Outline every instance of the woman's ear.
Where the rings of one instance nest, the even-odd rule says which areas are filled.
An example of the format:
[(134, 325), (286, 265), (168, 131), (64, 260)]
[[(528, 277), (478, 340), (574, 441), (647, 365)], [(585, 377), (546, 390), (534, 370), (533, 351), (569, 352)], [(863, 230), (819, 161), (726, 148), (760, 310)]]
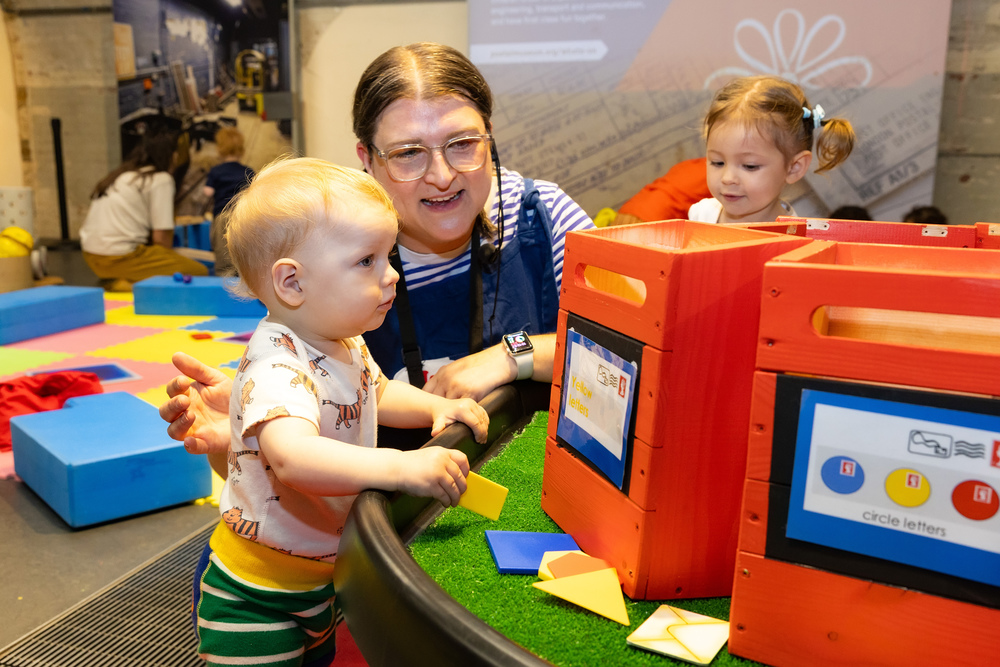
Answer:
[(290, 307), (299, 307), (304, 301), (305, 295), (300, 283), (303, 267), (296, 260), (286, 257), (278, 260), (272, 265), (271, 274), (272, 286), (276, 295)]
[(370, 155), (365, 146), (359, 141), (356, 145), (356, 151), (358, 156), (362, 163), (364, 171), (369, 174), (372, 174), (371, 161)]
[(789, 163), (786, 178), (786, 183), (790, 185), (796, 182), (805, 176), (811, 164), (813, 155), (811, 151), (806, 150), (795, 155)]

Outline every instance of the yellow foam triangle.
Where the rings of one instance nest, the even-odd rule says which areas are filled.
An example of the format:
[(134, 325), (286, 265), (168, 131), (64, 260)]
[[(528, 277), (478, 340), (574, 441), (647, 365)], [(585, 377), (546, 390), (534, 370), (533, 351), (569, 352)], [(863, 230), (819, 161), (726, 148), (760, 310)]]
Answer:
[(548, 593), (627, 626), (631, 624), (629, 619), (617, 573), (613, 567), (603, 570), (545, 581), (536, 582), (532, 585)]
[(493, 520), (498, 520), (508, 493), (508, 489), (471, 471), (466, 479), (467, 485), (467, 490), (461, 497), (458, 505)]
[(551, 580), (555, 578), (551, 571), (548, 567), (548, 563), (570, 553), (586, 554), (581, 551), (550, 551), (544, 553), (539, 567), (538, 576), (541, 580), (546, 581)]

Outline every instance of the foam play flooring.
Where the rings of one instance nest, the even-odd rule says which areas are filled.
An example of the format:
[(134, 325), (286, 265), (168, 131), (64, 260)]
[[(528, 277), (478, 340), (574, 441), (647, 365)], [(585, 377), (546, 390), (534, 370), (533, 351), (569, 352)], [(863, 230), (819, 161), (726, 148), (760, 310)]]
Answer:
[[(240, 337), (252, 332), (257, 323), (257, 319), (192, 316), (136, 315), (130, 293), (105, 293), (105, 322), (0, 346), (0, 381), (8, 381), (19, 376), (40, 372), (96, 366), (110, 367), (109, 379), (101, 381), (104, 392), (121, 391), (131, 393), (157, 407), (166, 399), (165, 385), (178, 373), (170, 361), (176, 351), (183, 351), (232, 376), (246, 344)], [(0, 479), (14, 476), (12, 452), (0, 452)]]

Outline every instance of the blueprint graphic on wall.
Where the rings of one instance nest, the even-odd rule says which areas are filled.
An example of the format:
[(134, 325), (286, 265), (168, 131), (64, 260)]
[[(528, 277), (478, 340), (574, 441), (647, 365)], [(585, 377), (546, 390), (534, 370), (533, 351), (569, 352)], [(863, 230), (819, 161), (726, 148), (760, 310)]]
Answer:
[(878, 219), (897, 220), (910, 205), (931, 201), (951, 3), (932, 0), (869, 2), (850, 0), (831, 5), (783, 0), (740, 3), (712, 0), (558, 2), (553, 0), (469, 0), (470, 55), (485, 74), (497, 98), (493, 126), (504, 163), (528, 176), (556, 181), (593, 216), (603, 207), (616, 208), (642, 187), (681, 160), (702, 155), (701, 121), (714, 91), (736, 76), (773, 73), (801, 84), (812, 104), (821, 104), (829, 116), (844, 116), (853, 123), (859, 139), (846, 164), (825, 175), (812, 174), (789, 194), (799, 214), (823, 216), (842, 203), (868, 205)]

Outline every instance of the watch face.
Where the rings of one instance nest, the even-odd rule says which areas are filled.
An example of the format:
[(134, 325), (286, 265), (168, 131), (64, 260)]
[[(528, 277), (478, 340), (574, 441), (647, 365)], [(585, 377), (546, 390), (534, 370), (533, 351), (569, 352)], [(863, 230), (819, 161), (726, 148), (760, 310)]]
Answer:
[(533, 347), (528, 336), (524, 331), (511, 334), (506, 334), (503, 338), (505, 344), (507, 348), (512, 355), (517, 355), (524, 352), (531, 351)]

